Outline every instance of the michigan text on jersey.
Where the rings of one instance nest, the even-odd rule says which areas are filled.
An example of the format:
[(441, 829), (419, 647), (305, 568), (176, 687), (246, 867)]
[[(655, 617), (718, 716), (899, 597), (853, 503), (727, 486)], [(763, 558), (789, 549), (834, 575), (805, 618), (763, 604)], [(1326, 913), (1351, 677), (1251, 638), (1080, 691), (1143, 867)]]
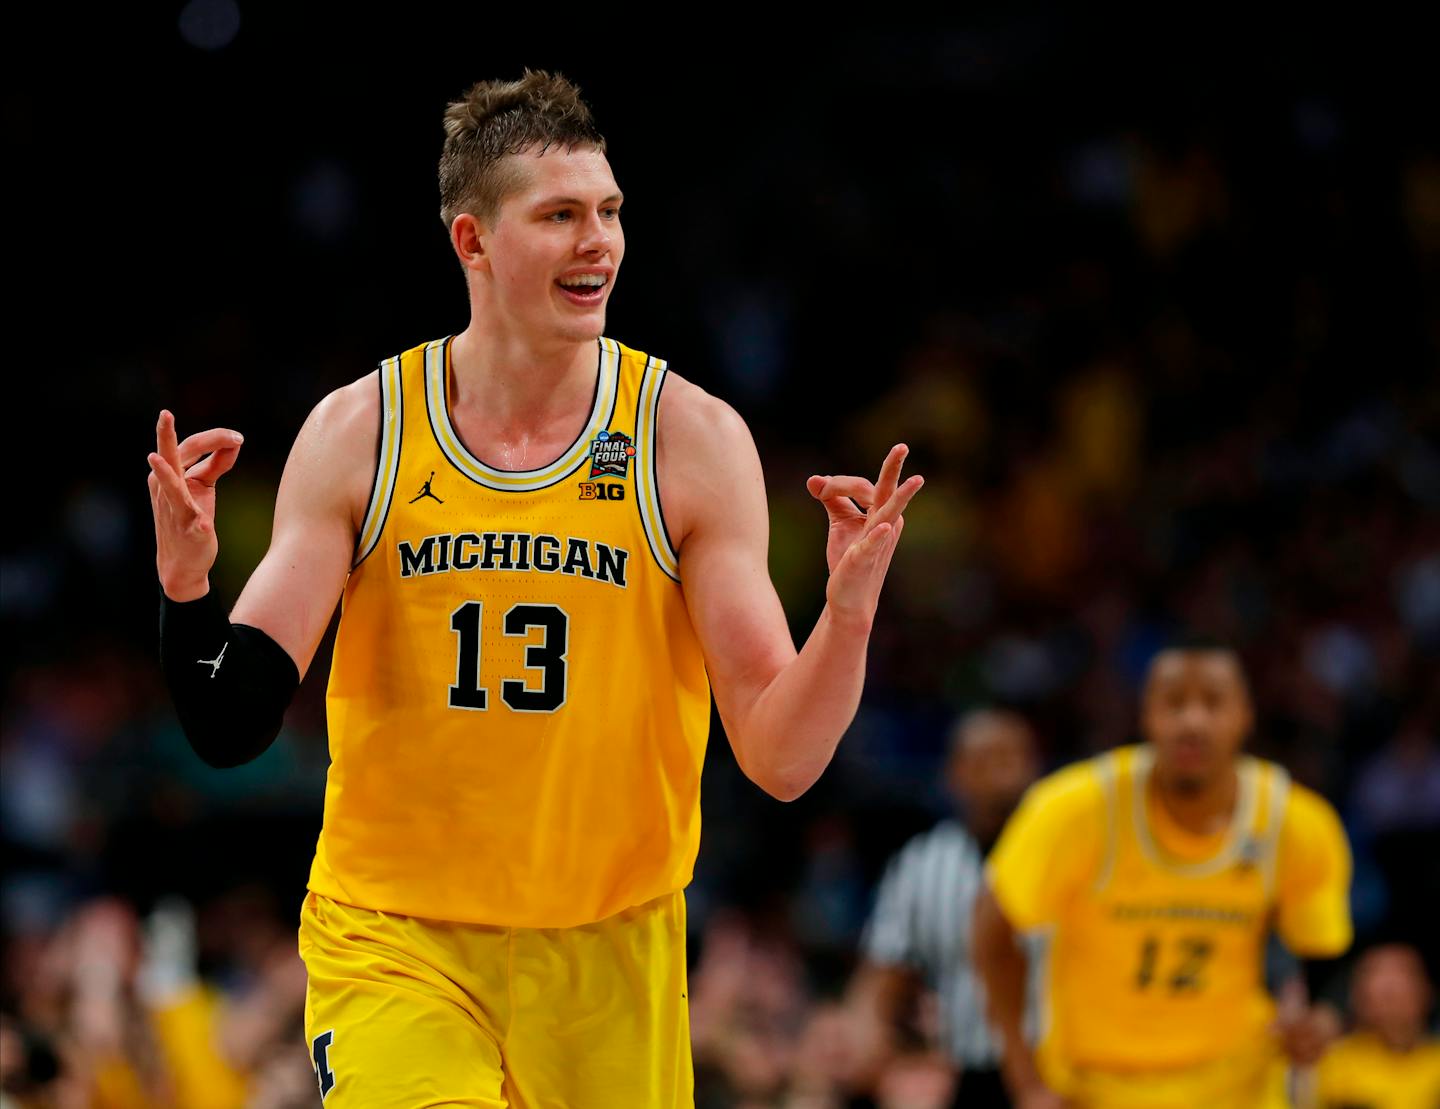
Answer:
[(497, 571), (556, 573), (587, 578), (625, 588), (629, 553), (626, 549), (579, 537), (560, 538), (551, 534), (519, 532), (460, 532), (426, 536), (416, 544), (404, 539), (397, 543), (401, 579), (448, 572)]

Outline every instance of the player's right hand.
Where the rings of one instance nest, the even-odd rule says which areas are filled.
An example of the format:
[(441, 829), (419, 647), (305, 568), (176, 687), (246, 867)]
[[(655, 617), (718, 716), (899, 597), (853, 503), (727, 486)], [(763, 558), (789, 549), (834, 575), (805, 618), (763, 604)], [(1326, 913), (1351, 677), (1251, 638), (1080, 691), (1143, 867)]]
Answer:
[(167, 410), (161, 411), (156, 431), (156, 451), (147, 456), (151, 471), (148, 481), (156, 532), (158, 577), (167, 596), (176, 601), (191, 601), (208, 593), (208, 573), (219, 551), (215, 530), (215, 482), (233, 466), (244, 438), (236, 431), (220, 428), (197, 433), (177, 443), (174, 416)]

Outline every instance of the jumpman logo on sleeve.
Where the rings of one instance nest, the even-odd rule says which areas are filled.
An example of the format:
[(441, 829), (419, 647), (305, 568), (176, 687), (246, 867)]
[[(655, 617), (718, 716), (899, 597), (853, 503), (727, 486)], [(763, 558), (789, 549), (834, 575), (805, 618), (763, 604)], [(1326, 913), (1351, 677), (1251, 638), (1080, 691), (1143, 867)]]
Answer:
[(226, 649), (228, 648), (228, 641), (223, 646), (216, 658), (212, 660), (196, 660), (198, 664), (208, 665), (212, 665), (212, 672), (210, 676), (213, 679), (216, 675), (223, 661)]
[(419, 493), (407, 503), (412, 504), (425, 497), (429, 497), (435, 500), (439, 503), (445, 503), (431, 491), (431, 482), (434, 477), (434, 471), (431, 471), (430, 476), (424, 483)]

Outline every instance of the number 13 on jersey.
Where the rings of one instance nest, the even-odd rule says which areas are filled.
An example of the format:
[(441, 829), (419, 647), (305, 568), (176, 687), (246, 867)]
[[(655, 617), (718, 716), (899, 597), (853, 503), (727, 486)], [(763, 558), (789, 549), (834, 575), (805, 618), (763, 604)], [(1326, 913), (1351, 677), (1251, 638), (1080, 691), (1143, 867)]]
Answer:
[[(534, 627), (542, 629), (544, 634), (539, 642), (530, 644), (525, 648), (525, 669), (539, 671), (538, 685), (531, 685), (525, 679), (506, 678), (501, 681), (501, 699), (511, 710), (519, 712), (554, 712), (565, 704), (567, 693), (568, 614), (557, 605), (517, 603), (505, 613), (502, 623), (503, 634), (508, 637), (526, 637)], [(458, 637), (456, 681), (449, 689), (449, 707), (483, 712), (488, 706), (488, 691), (481, 683), (482, 653), (481, 633), (482, 601), (466, 601), (451, 614), (450, 628)]]

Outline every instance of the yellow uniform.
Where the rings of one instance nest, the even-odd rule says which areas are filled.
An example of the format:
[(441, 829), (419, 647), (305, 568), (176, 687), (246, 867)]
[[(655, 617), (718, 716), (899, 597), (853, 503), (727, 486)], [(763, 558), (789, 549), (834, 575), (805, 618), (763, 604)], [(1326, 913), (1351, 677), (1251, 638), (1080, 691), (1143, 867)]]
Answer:
[(1349, 852), (1339, 821), (1326, 801), (1290, 781), (1281, 767), (1249, 757), (1239, 760), (1239, 790), (1232, 824), (1214, 836), (1195, 836), (1170, 821), (1146, 787), (1153, 755), (1148, 747), (1124, 748), (1060, 771), (1032, 787), (992, 853), (987, 875), (998, 902), (1011, 924), (1022, 930), (1047, 929), (1051, 934), (1039, 1059), (1046, 1080), (1084, 1107), (1267, 1106), (1280, 1096), (1284, 1077), (1267, 1030), (1275, 1011), (1262, 983), (1263, 945), (1272, 926), (1291, 950), (1303, 956), (1333, 956), (1346, 949), (1352, 936), (1348, 912)]
[(1393, 1051), (1372, 1033), (1359, 1033), (1344, 1038), (1331, 1047), (1318, 1065), (1318, 1109), (1436, 1109), (1440, 1104), (1440, 1040), (1426, 1040), (1408, 1052)]
[[(511, 1104), (606, 1104), (608, 1079), (544, 1086), (543, 1066), (521, 1073), (547, 1046), (573, 1051), (579, 1044), (634, 1072), (617, 1104), (669, 1103), (675, 1052), (683, 1051), (688, 1076), (688, 1033), (675, 1013), (684, 996), (683, 890), (691, 876), (699, 839), (699, 785), (709, 720), (709, 684), (680, 586), (678, 561), (662, 521), (655, 466), (655, 428), (666, 365), (608, 339), (598, 341), (596, 395), (580, 438), (554, 462), (532, 471), (500, 471), (475, 456), (451, 424), (449, 340), (430, 342), (387, 361), (381, 366), (382, 434), (376, 480), (345, 592), (328, 693), (331, 766), (300, 941), (312, 975), (307, 1023), (323, 1090), (328, 1070), (343, 1105), (368, 1104), (383, 1068), (397, 1072), (390, 1098), (423, 1073), (431, 1091), (414, 1103), (480, 1098), (477, 1104), (501, 1104), (501, 1066), (478, 1082), (472, 1068), (491, 1049), (502, 1060)], [(611, 968), (575, 962), (579, 941), (557, 930), (608, 936)], [(406, 1037), (401, 1031), (437, 1007), (458, 1024)], [(478, 1034), (489, 1046), (461, 1052), (457, 1039)], [(615, 1016), (627, 1003), (648, 1031)], [(544, 1003), (532, 1000), (526, 982), (546, 983)], [(402, 1037), (402, 1051), (386, 1054), (385, 1034)], [(392, 1002), (396, 982), (415, 1007)], [(355, 977), (377, 982), (358, 998)], [(559, 1084), (574, 1058), (551, 1076)]]

